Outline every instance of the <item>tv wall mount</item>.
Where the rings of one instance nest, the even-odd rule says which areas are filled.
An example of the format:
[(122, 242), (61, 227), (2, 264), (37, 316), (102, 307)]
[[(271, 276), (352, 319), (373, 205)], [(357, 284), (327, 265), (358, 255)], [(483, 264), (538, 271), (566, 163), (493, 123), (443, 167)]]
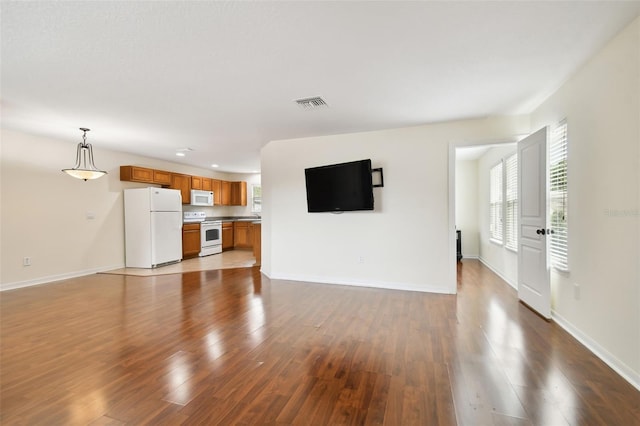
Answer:
[(384, 187), (383, 168), (373, 168), (372, 170), (372, 174), (377, 173), (379, 173), (380, 179), (378, 184), (373, 184), (372, 187), (376, 188), (380, 187)]

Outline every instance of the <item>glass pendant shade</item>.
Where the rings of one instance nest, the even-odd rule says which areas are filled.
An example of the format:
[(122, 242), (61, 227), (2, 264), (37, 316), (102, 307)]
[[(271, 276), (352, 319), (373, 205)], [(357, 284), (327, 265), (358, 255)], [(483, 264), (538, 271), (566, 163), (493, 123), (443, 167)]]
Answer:
[(63, 169), (62, 171), (75, 178), (86, 180), (92, 179), (96, 179), (108, 173), (97, 168), (94, 163), (92, 145), (86, 142), (86, 132), (91, 129), (81, 128), (80, 129), (83, 133), (83, 141), (78, 144), (77, 149), (76, 162), (74, 167), (69, 169)]

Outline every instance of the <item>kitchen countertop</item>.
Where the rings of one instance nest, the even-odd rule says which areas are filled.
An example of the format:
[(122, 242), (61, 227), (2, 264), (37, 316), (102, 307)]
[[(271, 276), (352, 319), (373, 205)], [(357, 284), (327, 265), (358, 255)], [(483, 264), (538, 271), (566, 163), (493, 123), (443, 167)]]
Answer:
[(261, 218), (260, 217), (252, 216), (220, 216), (218, 217), (206, 217), (206, 219), (204, 220), (210, 221), (217, 220), (225, 222), (245, 221), (256, 222), (260, 222)]
[[(256, 216), (218, 216), (216, 217), (206, 217), (204, 221), (213, 221), (232, 222), (236, 222), (240, 221), (242, 222), (261, 223), (261, 218)], [(186, 224), (193, 223), (202, 223), (200, 222), (182, 222)]]

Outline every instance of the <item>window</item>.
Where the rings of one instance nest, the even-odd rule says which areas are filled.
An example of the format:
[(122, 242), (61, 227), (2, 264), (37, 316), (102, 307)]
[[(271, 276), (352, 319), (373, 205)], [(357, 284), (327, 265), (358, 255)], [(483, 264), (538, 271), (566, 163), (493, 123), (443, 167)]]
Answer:
[(518, 204), (517, 169), (518, 165), (517, 160), (517, 154), (513, 154), (505, 160), (505, 233), (505, 247), (517, 251), (517, 226)]
[(252, 206), (251, 211), (254, 213), (260, 213), (261, 211), (261, 185), (252, 185)]
[(490, 169), (490, 192), (489, 196), (490, 206), (490, 238), (497, 242), (502, 242), (503, 234), (503, 164), (502, 161)]
[(550, 225), (554, 232), (550, 236), (550, 253), (551, 265), (556, 268), (562, 270), (568, 270), (568, 243), (567, 178), (567, 148), (568, 144), (566, 120), (562, 120), (553, 131), (550, 147), (549, 165), (550, 171)]

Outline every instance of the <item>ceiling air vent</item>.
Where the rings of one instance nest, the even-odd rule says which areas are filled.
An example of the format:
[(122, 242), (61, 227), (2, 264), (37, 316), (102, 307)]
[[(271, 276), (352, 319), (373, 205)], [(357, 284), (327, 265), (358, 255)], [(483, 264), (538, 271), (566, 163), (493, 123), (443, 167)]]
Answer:
[(302, 108), (308, 110), (328, 107), (327, 103), (320, 97), (312, 97), (310, 98), (298, 99), (294, 101)]

